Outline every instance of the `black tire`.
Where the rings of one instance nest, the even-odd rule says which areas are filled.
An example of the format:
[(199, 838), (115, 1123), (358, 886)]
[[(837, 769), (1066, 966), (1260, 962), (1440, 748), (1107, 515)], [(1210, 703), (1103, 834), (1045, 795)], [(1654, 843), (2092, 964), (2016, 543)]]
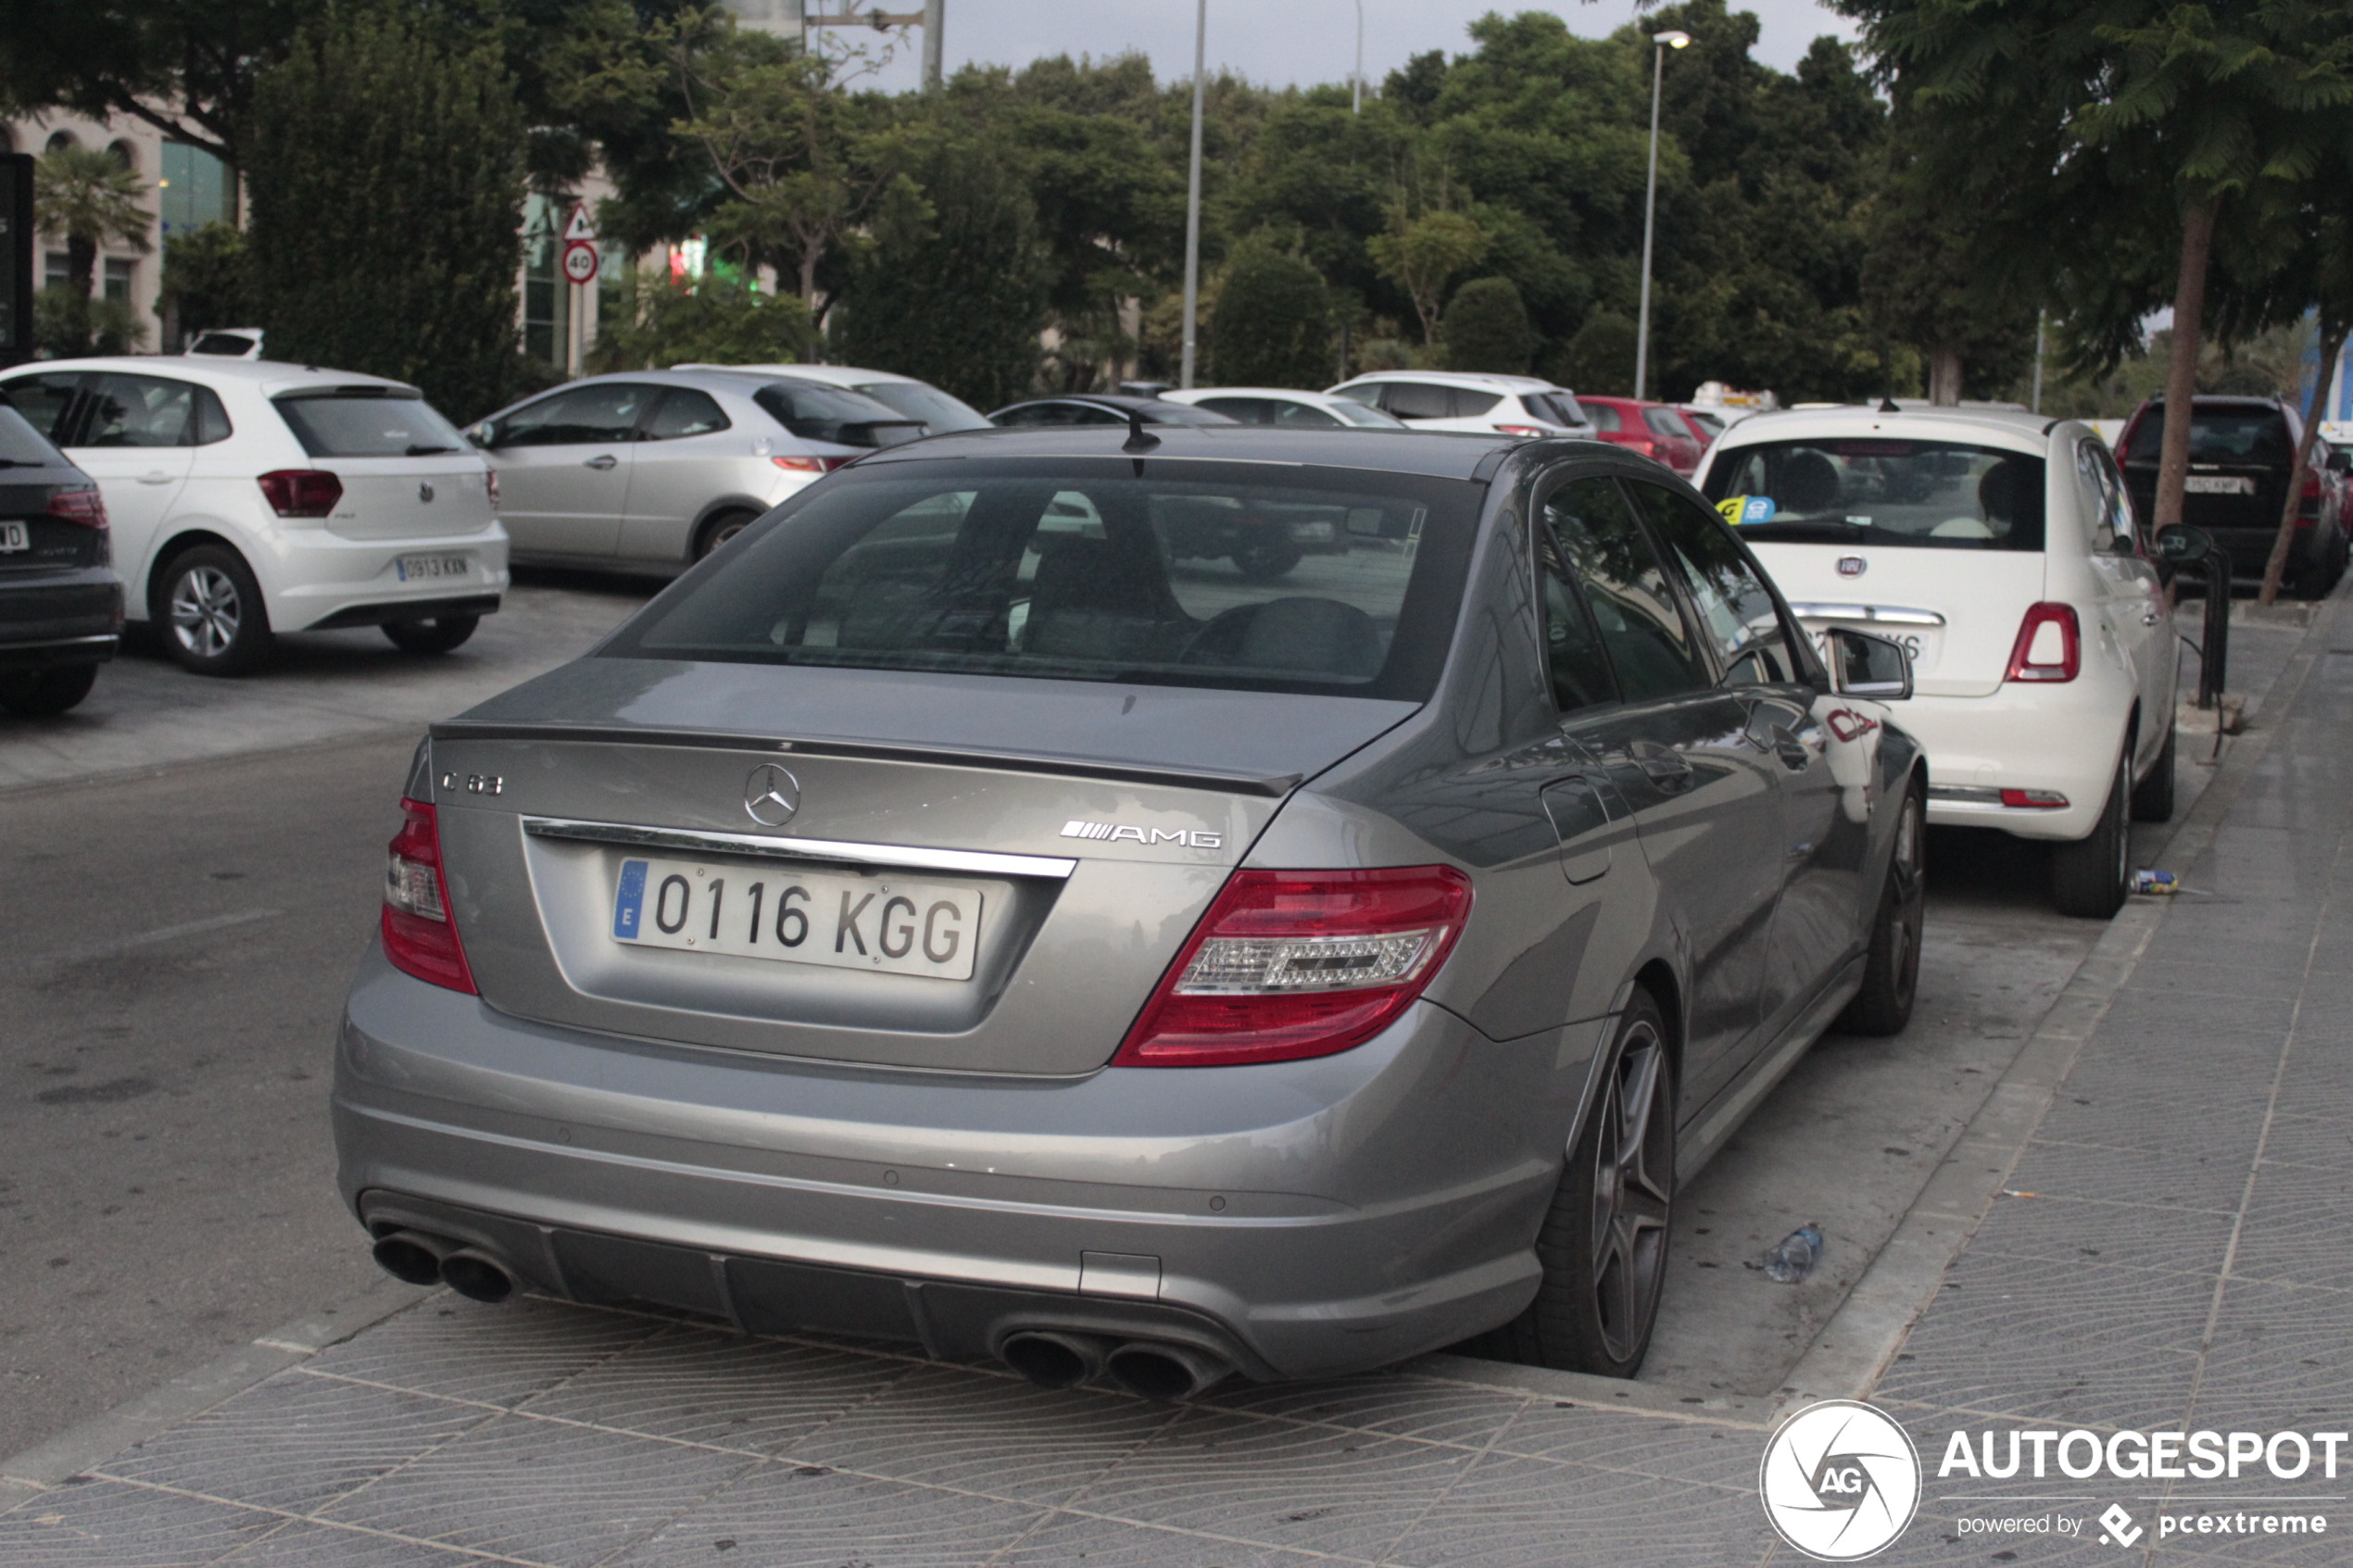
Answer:
[(698, 562), (733, 538), (759, 518), (759, 514), (746, 509), (720, 513), (706, 521), (697, 536), (694, 558)]
[(432, 620), (384, 623), (380, 630), (401, 651), (418, 655), (441, 655), (455, 649), (471, 638), (480, 623), (479, 615), (445, 616)]
[(2175, 797), (2177, 728), (2169, 721), (2165, 743), (2149, 771), (2133, 788), (2131, 797), (2131, 819), (2143, 822), (2166, 822), (2172, 819), (2176, 807)]
[(1675, 1097), (1666, 1026), (1659, 1008), (1648, 993), (1638, 990), (1611, 1037), (1595, 1102), (1575, 1141), (1535, 1247), (1544, 1277), (1529, 1308), (1493, 1336), (1503, 1352), (1519, 1362), (1620, 1378), (1633, 1377), (1647, 1352), (1664, 1285), (1674, 1182)]
[(2054, 846), (2051, 865), (2052, 897), (2059, 914), (2105, 920), (2112, 917), (2124, 902), (2129, 878), (2129, 837), (2128, 803), (2132, 789), (2130, 771), (2131, 744), (2129, 737), (2095, 828), (2083, 840)]
[(1289, 542), (1257, 540), (1234, 550), (1230, 558), (1244, 577), (1254, 582), (1265, 582), (1280, 578), (1294, 569), (1303, 558), (1303, 553), (1297, 546)]
[(1924, 890), (1925, 801), (1923, 788), (1916, 780), (1906, 792), (1881, 897), (1874, 915), (1863, 985), (1832, 1027), (1841, 1033), (1886, 1037), (1901, 1033), (1908, 1024), (1916, 999), (1923, 920)]
[(235, 551), (220, 545), (194, 546), (173, 557), (157, 576), (150, 612), (164, 647), (183, 668), (201, 675), (233, 676), (250, 672), (267, 658), (272, 640), (266, 605), (250, 568)]
[(59, 715), (78, 705), (92, 691), (99, 670), (96, 663), (0, 673), (0, 709), (21, 717), (50, 717)]

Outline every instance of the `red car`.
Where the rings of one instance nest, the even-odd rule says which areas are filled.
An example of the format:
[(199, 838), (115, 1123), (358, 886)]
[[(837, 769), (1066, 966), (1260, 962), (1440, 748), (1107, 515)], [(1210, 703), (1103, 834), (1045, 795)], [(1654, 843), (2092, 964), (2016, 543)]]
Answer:
[(1599, 439), (1624, 446), (1660, 462), (1687, 478), (1696, 470), (1705, 447), (1680, 409), (1667, 404), (1624, 397), (1594, 396), (1579, 393), (1578, 398), (1596, 428)]

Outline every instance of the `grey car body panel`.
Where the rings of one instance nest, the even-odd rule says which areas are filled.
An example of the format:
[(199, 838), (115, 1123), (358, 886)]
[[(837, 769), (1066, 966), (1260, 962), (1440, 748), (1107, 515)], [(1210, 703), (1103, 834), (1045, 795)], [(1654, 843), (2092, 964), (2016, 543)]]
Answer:
[[(1850, 997), (1917, 748), (1881, 709), (1803, 688), (1736, 688), (1564, 716), (1554, 710), (1538, 624), (1529, 507), (1560, 474), (1600, 471), (1686, 487), (1654, 466), (1590, 444), (1227, 428), (1161, 432), (1169, 458), (1328, 461), (1483, 480), (1490, 486), (1447, 659), (1427, 703), (985, 677), (589, 657), (439, 725), (410, 778), (439, 803), (454, 903), (482, 999), (428, 986), (371, 956), (355, 986), (337, 1066), (337, 1134), (346, 1198), (382, 1227), (411, 1198), (445, 1213), (520, 1217), (545, 1241), (544, 1288), (597, 1298), (564, 1272), (555, 1235), (656, 1241), (711, 1261), (671, 1304), (709, 1311), (736, 1260), (792, 1260), (917, 1298), (931, 1282), (1016, 1292), (988, 1323), (1086, 1326), (1083, 1251), (1160, 1261), (1159, 1307), (1197, 1313), (1211, 1344), (1252, 1375), (1325, 1376), (1448, 1344), (1511, 1317), (1537, 1287), (1533, 1241), (1590, 1099), (1600, 1051), (1636, 984), (1656, 988), (1679, 1035), (1680, 1175), (1695, 1171)], [(1068, 859), (1070, 873), (988, 882), (1003, 917), (972, 984), (925, 996), (937, 982), (694, 954), (623, 952), (597, 938), (618, 848), (526, 834), (524, 817)], [(1376, 1040), (1333, 1057), (1230, 1068), (1143, 1069), (1103, 1064), (1230, 870), (1438, 864), (1473, 876), (1473, 918), (1420, 1003)], [(876, 453), (868, 464), (1116, 449), (1118, 431), (940, 436)], [(749, 828), (741, 800), (747, 772), (768, 760), (792, 768), (804, 802), (786, 828)], [(1065, 818), (1216, 834), (1216, 848), (1062, 838)], [(1642, 747), (1677, 751), (1697, 778), (1681, 792), (1659, 788)]]

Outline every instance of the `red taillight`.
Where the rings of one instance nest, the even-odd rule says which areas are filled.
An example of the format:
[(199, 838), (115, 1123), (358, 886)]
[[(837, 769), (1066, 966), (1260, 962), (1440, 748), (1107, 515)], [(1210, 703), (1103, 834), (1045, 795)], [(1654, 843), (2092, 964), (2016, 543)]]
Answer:
[(498, 474), (496, 470), (485, 470), (486, 494), (489, 505), (494, 513), (498, 510), (500, 502), (500, 489)]
[(478, 995), (447, 899), (434, 806), (405, 797), (401, 803), (405, 822), (390, 844), (381, 928), (385, 955), (396, 967), (415, 977), (463, 993)]
[(100, 494), (95, 487), (53, 490), (46, 508), (47, 515), (73, 524), (103, 530), (108, 528), (108, 518)]
[(779, 468), (797, 472), (824, 473), (847, 465), (855, 460), (852, 457), (772, 456), (771, 462)]
[(2295, 526), (2300, 528), (2311, 528), (2316, 526), (2319, 508), (2322, 493), (2322, 482), (2318, 471), (2307, 471), (2300, 494), (2299, 513)]
[(1365, 1043), (1402, 1014), (1438, 972), (1463, 928), (1472, 898), (1469, 880), (1451, 866), (1356, 871), (1236, 871), (1164, 977), (1113, 1060), (1125, 1066), (1207, 1066), (1267, 1062), (1333, 1054)]
[(329, 516), (343, 495), (343, 486), (336, 473), (314, 470), (283, 470), (259, 474), (258, 482), (277, 516), (291, 518), (323, 518)]
[(2078, 617), (2072, 606), (2045, 601), (2029, 608), (2017, 638), (2005, 679), (2008, 681), (2063, 683), (2077, 679), (2081, 663), (2081, 633)]

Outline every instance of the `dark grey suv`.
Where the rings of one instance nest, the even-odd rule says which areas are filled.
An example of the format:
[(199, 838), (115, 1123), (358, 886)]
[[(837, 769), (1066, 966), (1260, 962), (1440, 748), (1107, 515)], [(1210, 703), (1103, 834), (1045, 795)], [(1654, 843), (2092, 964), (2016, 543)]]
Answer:
[[(336, 1054), (334, 1112), (343, 1192), (393, 1272), (492, 1298), (520, 1287), (595, 1301), (650, 1301), (744, 1325), (900, 1337), (945, 1356), (998, 1355), (1034, 1380), (1182, 1396), (1222, 1377), (1304, 1378), (1374, 1367), (1489, 1331), (1529, 1361), (1625, 1376), (1641, 1363), (1657, 1309), (1674, 1193), (1830, 1022), (1891, 1033), (1907, 1019), (1918, 960), (1923, 764), (1880, 701), (1909, 690), (1900, 649), (1840, 632), (1834, 680), (1745, 550), (1694, 492), (1657, 466), (1587, 442), (1168, 425), (947, 435), (879, 451), (795, 496), (670, 587), (593, 653), (435, 728), (409, 777), (378, 947), (357, 976)], [(1202, 508), (1273, 529), (1316, 516), (1348, 544), (1271, 582), (1169, 546)]]
[(96, 485), (0, 397), (0, 710), (26, 717), (62, 714), (82, 701), (92, 689), (100, 665), (114, 657), (123, 624), (123, 588), (111, 564), (107, 513)]

